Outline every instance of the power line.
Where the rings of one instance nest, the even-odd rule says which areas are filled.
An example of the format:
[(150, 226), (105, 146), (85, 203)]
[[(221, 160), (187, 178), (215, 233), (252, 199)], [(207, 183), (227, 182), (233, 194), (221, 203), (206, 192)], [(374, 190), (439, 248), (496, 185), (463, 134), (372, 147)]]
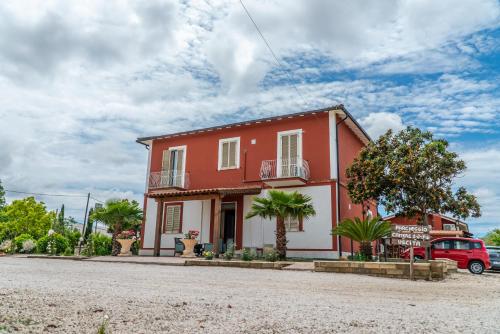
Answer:
[(270, 43), (266, 39), (256, 23), (247, 9), (243, 2), (243, 0), (239, 0), (242, 7), (249, 18), (252, 22), (257, 31), (269, 50), (279, 67), (281, 67), (283, 71), (288, 77), (297, 94), (298, 94), (304, 104), (304, 108), (305, 106), (307, 109), (307, 105), (306, 101), (300, 92), (297, 87), (293, 82), (293, 79), (289, 72), (287, 71), (281, 63), (271, 47)]
[(97, 202), (104, 204), (106, 202), (97, 199), (91, 196), (90, 197), (90, 198)]
[(8, 190), (6, 188), (5, 192), (15, 193), (22, 194), (34, 195), (38, 196), (42, 196), (61, 197), (77, 197), (82, 198), (87, 197), (87, 195), (83, 195), (67, 194), (55, 194), (41, 193), (23, 192), (25, 191)]
[[(67, 197), (84, 198), (88, 196), (89, 195), (65, 194), (55, 194), (41, 193), (29, 192), (13, 190), (9, 190), (5, 189), (5, 192), (15, 193), (19, 194), (23, 194), (39, 196), (61, 197)], [(90, 198), (97, 202), (105, 204), (105, 201), (100, 200), (92, 196), (90, 196)]]

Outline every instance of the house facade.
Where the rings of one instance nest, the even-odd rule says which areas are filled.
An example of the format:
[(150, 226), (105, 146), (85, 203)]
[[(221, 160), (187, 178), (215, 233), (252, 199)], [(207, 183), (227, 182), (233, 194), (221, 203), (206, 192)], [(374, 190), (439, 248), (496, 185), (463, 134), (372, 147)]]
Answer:
[(339, 258), (343, 252), (350, 253), (350, 240), (329, 235), (331, 231), (343, 218), (361, 216), (361, 207), (350, 202), (346, 187), (345, 170), (370, 139), (364, 131), (343, 106), (339, 105), (328, 108), (166, 135), (140, 138), (136, 141), (144, 145), (149, 151), (140, 254), (153, 256), (174, 255), (174, 238), (180, 238), (190, 230), (200, 231), (199, 242), (213, 244), (215, 250), (223, 249), (223, 245), (232, 241), (237, 249), (248, 247), (260, 249), (274, 245), (276, 221), (259, 218), (245, 219), (255, 196), (265, 197), (269, 189), (280, 189), (286, 191), (296, 191), (311, 196), (317, 215), (304, 221), (290, 220), (286, 222), (288, 243), (287, 254), (293, 257)]

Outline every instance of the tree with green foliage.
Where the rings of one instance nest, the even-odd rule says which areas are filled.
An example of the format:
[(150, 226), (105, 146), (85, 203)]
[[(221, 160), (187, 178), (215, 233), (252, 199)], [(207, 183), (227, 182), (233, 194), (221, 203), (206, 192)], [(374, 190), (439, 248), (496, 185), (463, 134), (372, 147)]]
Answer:
[(302, 220), (314, 216), (316, 213), (311, 203), (312, 199), (310, 196), (304, 195), (298, 192), (287, 192), (275, 190), (269, 190), (267, 198), (255, 197), (250, 210), (246, 216), (246, 220), (257, 216), (267, 219), (271, 219), (276, 218), (276, 248), (280, 259), (286, 259), (286, 243), (287, 245), (285, 220), (289, 218)]
[(483, 239), (486, 245), (495, 246), (500, 246), (500, 229), (494, 229), (486, 234), (482, 239)]
[(0, 181), (0, 212), (3, 209), (6, 203), (5, 198), (5, 191), (2, 185), (1, 179)]
[(371, 260), (372, 256), (372, 242), (387, 236), (391, 234), (391, 226), (390, 222), (381, 220), (381, 217), (367, 217), (362, 220), (358, 216), (354, 220), (350, 219), (346, 219), (331, 231), (333, 235), (339, 235), (360, 243), (360, 252), (366, 260)]
[(58, 213), (55, 221), (52, 228), (55, 232), (62, 234), (64, 234), (65, 230), (66, 230), (65, 213), (65, 208), (63, 203), (60, 210)]
[(112, 246), (113, 248), (112, 255), (116, 256), (120, 251), (121, 246), (116, 240), (117, 235), (121, 233), (124, 230), (131, 229), (138, 230), (141, 224), (143, 218), (142, 211), (139, 206), (138, 202), (134, 200), (130, 201), (126, 199), (122, 200), (108, 200), (102, 208), (96, 209), (92, 214), (90, 219), (100, 221), (108, 226), (108, 228), (112, 233)]
[(32, 197), (28, 197), (21, 200), (15, 200), (10, 204), (4, 207), (0, 214), (3, 217), (0, 220), (0, 240), (7, 239), (12, 239), (19, 235), (26, 233), (37, 239), (46, 235), (49, 229), (50, 229), (55, 218), (55, 212), (48, 212), (43, 202), (38, 202)]
[(95, 220), (93, 216), (94, 209), (92, 207), (89, 211), (89, 213), (85, 230), (84, 236), (84, 240), (87, 240), (89, 236), (92, 232), (93, 226)]
[(428, 214), (433, 213), (450, 214), (457, 218), (480, 217), (480, 207), (475, 197), (467, 192), (462, 186), (453, 192), (454, 180), (464, 172), (466, 168), (464, 161), (460, 160), (457, 154), (448, 150), (448, 142), (442, 139), (435, 139), (431, 132), (424, 132), (416, 128), (409, 127), (395, 134), (390, 130), (375, 142), (371, 142), (364, 148), (346, 171), (349, 195), (354, 203), (364, 205), (370, 201), (375, 201), (384, 206), (386, 212), (408, 217), (418, 217), (421, 224), (428, 225)]

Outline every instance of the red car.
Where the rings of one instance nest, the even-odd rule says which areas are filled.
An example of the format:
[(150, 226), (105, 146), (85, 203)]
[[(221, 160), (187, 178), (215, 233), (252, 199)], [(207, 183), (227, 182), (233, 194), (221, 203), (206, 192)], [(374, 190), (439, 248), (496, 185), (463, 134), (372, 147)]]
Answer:
[[(457, 261), (458, 268), (463, 269), (467, 269), (474, 274), (482, 274), (485, 269), (490, 269), (491, 265), (488, 252), (482, 240), (456, 237), (449, 237), (445, 238), (439, 238), (431, 241), (431, 259), (445, 258)], [(425, 247), (414, 247), (414, 259), (425, 259)], [(403, 258), (408, 259), (410, 258), (409, 249), (408, 249), (403, 252)]]

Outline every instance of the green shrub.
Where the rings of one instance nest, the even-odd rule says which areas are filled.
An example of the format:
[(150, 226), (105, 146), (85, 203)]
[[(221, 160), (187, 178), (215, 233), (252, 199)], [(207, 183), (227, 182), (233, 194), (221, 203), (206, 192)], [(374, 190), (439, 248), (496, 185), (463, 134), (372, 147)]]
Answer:
[(243, 261), (250, 261), (254, 260), (255, 256), (254, 252), (252, 252), (249, 248), (245, 248), (242, 252), (242, 256), (241, 257)]
[(264, 255), (265, 260), (271, 262), (275, 262), (279, 259), (279, 255), (277, 251), (274, 249), (273, 249), (269, 251)]
[(21, 234), (14, 239), (15, 251), (19, 252), (23, 252), (23, 243), (28, 240), (34, 240), (34, 238), (29, 234)]
[(111, 255), (112, 249), (112, 238), (100, 233), (93, 233), (88, 236), (87, 243), (82, 253), (83, 255), (88, 256), (100, 256)]
[(70, 247), (67, 247), (69, 248), (65, 248), (67, 249), (65, 250), (63, 255), (66, 256), (73, 256), (74, 254), (74, 248)]
[(10, 240), (4, 240), (0, 245), (0, 252), (9, 253), (10, 253), (13, 251), (14, 243)]
[(365, 255), (360, 252), (357, 252), (353, 255), (355, 256), (348, 255), (348, 260), (355, 261), (360, 261), (362, 262), (369, 261), (372, 259), (368, 259)]
[(232, 251), (226, 251), (223, 256), (224, 259), (228, 261), (232, 260), (232, 259), (234, 255)]
[(54, 255), (59, 255), (65, 251), (69, 247), (69, 243), (67, 239), (61, 235), (57, 233), (53, 233), (53, 234), (49, 236), (45, 236), (41, 238), (37, 241), (37, 246), (36, 248), (38, 253)]
[(214, 253), (211, 251), (206, 251), (203, 253), (203, 257), (207, 260), (212, 260), (214, 256)]
[(74, 249), (74, 248), (78, 246), (78, 242), (80, 237), (81, 237), (81, 232), (75, 228), (71, 230), (67, 230), (64, 235), (68, 240), (69, 244), (70, 247)]
[(27, 254), (29, 254), (35, 251), (36, 247), (36, 241), (31, 239), (27, 239), (29, 240), (25, 240), (22, 245), (22, 249), (21, 252)]

